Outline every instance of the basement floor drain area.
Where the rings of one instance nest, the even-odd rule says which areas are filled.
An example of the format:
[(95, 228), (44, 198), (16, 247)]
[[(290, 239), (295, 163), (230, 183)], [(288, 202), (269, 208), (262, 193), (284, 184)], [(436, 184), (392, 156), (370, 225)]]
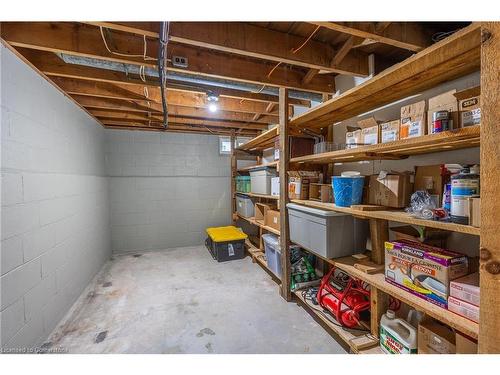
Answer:
[(271, 277), (248, 257), (242, 260), (220, 263), (214, 261), (203, 246), (198, 246), (143, 253), (139, 258), (134, 255), (115, 256), (104, 268), (47, 341), (72, 353), (189, 353), (193, 354), (230, 353), (345, 353), (344, 349), (303, 309), (294, 303), (287, 303), (279, 295), (276, 284)]

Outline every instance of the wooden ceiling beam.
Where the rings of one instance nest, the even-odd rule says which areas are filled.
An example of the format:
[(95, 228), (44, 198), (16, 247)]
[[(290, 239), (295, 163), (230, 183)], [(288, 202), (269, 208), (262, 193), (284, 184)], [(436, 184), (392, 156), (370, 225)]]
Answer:
[(416, 52), (420, 51), (431, 44), (431, 40), (421, 27), (414, 23), (397, 23), (393, 22), (388, 25), (379, 25), (379, 29), (383, 31), (376, 32), (377, 23), (369, 22), (310, 22), (312, 23), (334, 31), (340, 32), (366, 39), (369, 39), (381, 43)]
[[(98, 59), (141, 66), (156, 68), (156, 62), (151, 60), (143, 60), (144, 43), (143, 39), (135, 35), (115, 32), (109, 42), (113, 51), (136, 56), (124, 56), (111, 53), (107, 50), (102, 39), (99, 29), (93, 26), (76, 23), (67, 23), (33, 22), (27, 23), (9, 22), (2, 24), (1, 37), (12, 46)], [(244, 57), (176, 43), (169, 43), (167, 57), (182, 56), (188, 59), (188, 68), (173, 67), (170, 62), (167, 69), (173, 71), (231, 80), (279, 87), (280, 86), (301, 90), (321, 93), (334, 91), (334, 82), (332, 77), (316, 77), (306, 86), (301, 84), (303, 74), (300, 70), (292, 69), (286, 66), (276, 68), (270, 76), (269, 74), (275, 65), (271, 62), (265, 62)], [(146, 46), (146, 55), (152, 58), (157, 57), (158, 41), (149, 39)]]
[[(303, 45), (306, 38), (272, 30), (242, 22), (171, 22), (169, 30), (169, 40), (173, 42), (235, 54), (298, 66), (310, 69), (326, 70), (330, 72), (354, 75), (368, 75), (367, 56), (362, 53), (351, 53), (344, 63), (334, 66), (329, 64), (336, 52), (329, 44), (311, 40)], [(145, 36), (158, 38), (159, 23), (110, 23), (90, 23), (98, 26), (102, 26), (113, 30), (122, 31)], [(301, 46), (300, 51), (295, 51)]]
[(331, 62), (332, 65), (337, 65), (343, 61), (347, 54), (351, 51), (353, 47), (365, 40), (364, 38), (359, 37), (351, 35), (344, 43), (333, 58)]

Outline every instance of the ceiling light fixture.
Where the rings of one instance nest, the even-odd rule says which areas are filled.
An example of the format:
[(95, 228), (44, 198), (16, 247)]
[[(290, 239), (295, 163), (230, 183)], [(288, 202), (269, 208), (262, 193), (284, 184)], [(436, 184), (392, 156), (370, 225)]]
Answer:
[(217, 103), (219, 99), (218, 95), (215, 93), (211, 91), (208, 91), (207, 94), (208, 108), (210, 112), (216, 112), (218, 108)]

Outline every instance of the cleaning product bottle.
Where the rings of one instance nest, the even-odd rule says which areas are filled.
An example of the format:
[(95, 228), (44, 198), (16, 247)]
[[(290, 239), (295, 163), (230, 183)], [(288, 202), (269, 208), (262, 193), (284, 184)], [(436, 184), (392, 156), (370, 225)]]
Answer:
[(380, 323), (380, 346), (383, 352), (390, 354), (412, 354), (417, 353), (417, 329), (406, 321), (405, 319), (396, 318), (395, 312), (391, 310), (387, 310), (386, 314), (383, 314)]

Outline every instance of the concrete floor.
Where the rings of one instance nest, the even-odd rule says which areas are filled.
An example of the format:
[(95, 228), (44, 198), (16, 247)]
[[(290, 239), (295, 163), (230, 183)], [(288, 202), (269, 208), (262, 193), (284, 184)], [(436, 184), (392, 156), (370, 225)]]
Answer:
[(45, 347), (61, 347), (71, 353), (345, 353), (344, 349), (302, 308), (293, 303), (287, 303), (279, 296), (278, 287), (271, 277), (248, 257), (242, 260), (219, 263), (215, 262), (203, 246), (117, 256), (110, 260), (52, 334)]

